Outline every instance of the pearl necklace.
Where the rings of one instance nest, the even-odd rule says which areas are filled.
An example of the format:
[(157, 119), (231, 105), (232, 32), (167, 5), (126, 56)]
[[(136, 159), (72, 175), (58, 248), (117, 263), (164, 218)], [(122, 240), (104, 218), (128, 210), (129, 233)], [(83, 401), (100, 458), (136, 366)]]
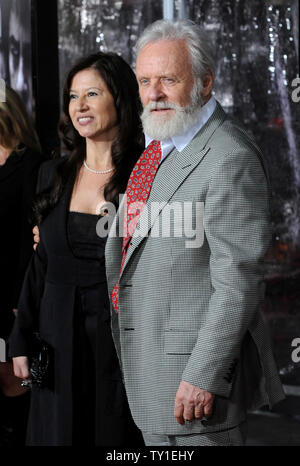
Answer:
[(90, 168), (87, 164), (85, 160), (84, 161), (83, 163), (85, 168), (89, 171), (96, 174), (106, 174), (114, 170), (114, 167), (110, 168), (111, 169), (101, 170), (97, 170)]

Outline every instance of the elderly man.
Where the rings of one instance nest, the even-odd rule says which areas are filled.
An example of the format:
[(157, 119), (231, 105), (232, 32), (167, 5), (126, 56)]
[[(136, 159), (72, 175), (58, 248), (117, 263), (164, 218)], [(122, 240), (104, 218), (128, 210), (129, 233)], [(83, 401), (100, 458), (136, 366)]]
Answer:
[[(107, 242), (106, 257), (108, 286), (112, 301), (112, 329), (121, 364), (127, 393), (134, 420), (143, 433), (146, 445), (242, 445), (245, 440), (246, 412), (264, 405), (271, 406), (284, 397), (266, 329), (259, 308), (261, 262), (269, 244), (268, 201), (268, 187), (266, 171), (261, 152), (247, 132), (227, 115), (211, 95), (214, 67), (211, 52), (206, 39), (195, 24), (188, 22), (172, 23), (162, 20), (149, 26), (139, 40), (136, 70), (144, 110), (142, 116), (147, 146), (133, 171), (127, 186), (126, 197), (115, 219)], [(162, 223), (167, 217), (170, 235)], [(124, 235), (121, 239), (116, 233), (124, 230)], [(194, 245), (190, 232), (195, 231)]]

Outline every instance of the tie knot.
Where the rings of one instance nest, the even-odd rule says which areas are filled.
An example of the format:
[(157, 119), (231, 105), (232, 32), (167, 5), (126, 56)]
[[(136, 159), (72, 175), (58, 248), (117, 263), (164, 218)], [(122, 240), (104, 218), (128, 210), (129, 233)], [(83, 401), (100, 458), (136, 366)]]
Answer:
[(147, 149), (148, 148), (152, 148), (156, 149), (154, 148), (159, 149), (160, 147), (160, 141), (154, 140), (148, 145)]
[(146, 158), (148, 157), (157, 159), (160, 161), (162, 154), (160, 141), (154, 140), (146, 147), (140, 159), (141, 160), (142, 160), (144, 156)]

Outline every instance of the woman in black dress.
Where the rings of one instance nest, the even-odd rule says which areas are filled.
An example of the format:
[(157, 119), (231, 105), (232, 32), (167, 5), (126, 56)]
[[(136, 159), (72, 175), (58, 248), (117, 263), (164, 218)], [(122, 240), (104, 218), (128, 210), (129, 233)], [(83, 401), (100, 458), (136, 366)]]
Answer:
[(48, 343), (53, 351), (53, 377), (45, 388), (38, 388), (33, 385), (27, 441), (31, 445), (111, 445), (136, 446), (141, 445), (141, 437), (131, 418), (110, 328), (110, 310), (106, 284), (104, 251), (106, 238), (96, 234), (97, 221), (109, 220), (109, 215), (105, 217), (107, 201), (117, 207), (120, 193), (124, 192), (131, 171), (143, 147), (143, 138), (139, 116), (140, 106), (137, 83), (133, 72), (123, 59), (112, 53), (105, 54), (100, 52), (82, 60), (72, 68), (67, 77), (63, 95), (64, 116), (60, 124), (65, 144), (71, 155), (43, 164), (39, 177), (38, 188), (42, 192), (35, 206), (40, 233), (40, 240), (26, 275), (19, 304), (19, 311), (10, 340), (10, 353), (13, 358), (15, 374), (24, 379), (29, 379), (28, 362), (32, 332), (38, 330), (42, 339)]
[[(18, 300), (26, 269), (32, 253), (32, 226), (30, 219), (32, 203), (34, 199), (39, 166), (45, 159), (41, 156), (39, 141), (26, 112), (25, 107), (19, 96), (14, 90), (7, 86), (5, 90), (5, 101), (0, 101), (0, 220), (1, 224), (0, 235), (0, 259), (1, 263), (0, 276), (0, 335), (1, 343), (0, 366), (0, 445), (18, 445), (24, 443), (24, 436), (27, 418), (29, 397), (28, 390), (21, 387), (19, 380), (14, 376), (11, 362), (5, 360), (5, 345), (14, 323)], [(13, 248), (8, 247), (8, 236), (13, 245)]]

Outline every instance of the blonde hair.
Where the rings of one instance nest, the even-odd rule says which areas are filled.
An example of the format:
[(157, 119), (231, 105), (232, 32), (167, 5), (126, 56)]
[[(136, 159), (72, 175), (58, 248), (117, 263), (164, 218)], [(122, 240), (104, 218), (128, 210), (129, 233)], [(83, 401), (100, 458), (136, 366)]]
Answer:
[(0, 102), (0, 145), (6, 148), (17, 150), (17, 147), (13, 147), (12, 141), (16, 142), (17, 145), (21, 143), (27, 147), (37, 151), (41, 153), (41, 149), (38, 137), (28, 116), (24, 105), (20, 97), (13, 89), (6, 85), (6, 102)]

